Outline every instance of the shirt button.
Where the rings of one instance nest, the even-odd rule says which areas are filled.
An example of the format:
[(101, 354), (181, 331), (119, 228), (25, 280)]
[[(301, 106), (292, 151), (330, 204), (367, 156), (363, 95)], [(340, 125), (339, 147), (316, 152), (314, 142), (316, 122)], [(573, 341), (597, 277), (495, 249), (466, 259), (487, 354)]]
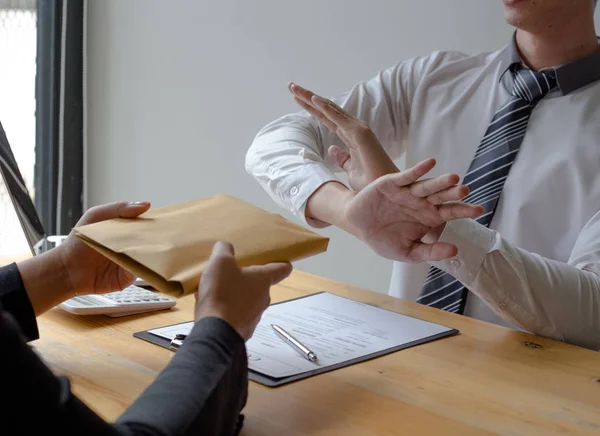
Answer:
[(458, 268), (460, 265), (460, 261), (456, 259), (452, 259), (451, 261), (450, 259), (450, 265), (454, 268)]
[(499, 306), (500, 309), (504, 311), (506, 308), (506, 304), (504, 303), (500, 303)]
[(290, 194), (293, 195), (297, 195), (299, 191), (298, 187), (295, 186), (290, 189)]

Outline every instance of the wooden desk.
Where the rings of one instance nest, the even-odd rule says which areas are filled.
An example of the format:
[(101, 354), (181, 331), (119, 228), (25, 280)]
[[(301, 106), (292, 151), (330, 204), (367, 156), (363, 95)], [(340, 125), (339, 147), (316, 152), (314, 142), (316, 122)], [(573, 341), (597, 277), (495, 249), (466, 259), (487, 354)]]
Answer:
[[(540, 338), (367, 291), (295, 271), (290, 278), (273, 290), (273, 300), (278, 301), (324, 290), (387, 309), (457, 328), (462, 334), (399, 352), (388, 356), (274, 389), (251, 383), (244, 435), (462, 435), (600, 435), (600, 357), (599, 353)], [(104, 417), (111, 420), (117, 417), (151, 382), (172, 356), (172, 352), (131, 337), (134, 332), (192, 319), (193, 296), (178, 301), (177, 309), (161, 313), (114, 319), (101, 316), (79, 317), (54, 309), (39, 319), (42, 338), (33, 344), (55, 371), (71, 378), (76, 394)], [(530, 340), (542, 347), (531, 348)]]

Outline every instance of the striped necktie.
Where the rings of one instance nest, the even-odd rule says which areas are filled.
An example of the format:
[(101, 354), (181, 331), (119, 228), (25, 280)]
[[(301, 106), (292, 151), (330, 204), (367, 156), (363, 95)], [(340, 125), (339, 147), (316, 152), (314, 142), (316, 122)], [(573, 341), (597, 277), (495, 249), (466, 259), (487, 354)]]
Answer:
[[(497, 111), (478, 148), (463, 181), (470, 189), (470, 194), (465, 198), (466, 202), (483, 206), (485, 211), (475, 220), (487, 228), (491, 222), (506, 179), (525, 135), (530, 115), (537, 104), (546, 94), (557, 86), (557, 80), (553, 69), (537, 72), (524, 68), (521, 64), (513, 64), (510, 68), (514, 81), (511, 99)], [(468, 291), (462, 284), (451, 275), (433, 266), (429, 270), (417, 302), (451, 312), (463, 314), (466, 303)]]

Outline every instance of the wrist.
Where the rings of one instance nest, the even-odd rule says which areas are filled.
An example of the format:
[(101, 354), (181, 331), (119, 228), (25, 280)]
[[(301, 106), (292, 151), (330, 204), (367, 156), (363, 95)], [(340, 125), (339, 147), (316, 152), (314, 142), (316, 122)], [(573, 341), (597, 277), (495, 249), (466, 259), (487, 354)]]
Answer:
[(76, 272), (78, 267), (74, 267), (70, 265), (69, 257), (67, 252), (69, 247), (65, 244), (62, 244), (50, 252), (49, 253), (53, 254), (55, 258), (56, 268), (61, 269), (64, 284), (63, 285), (64, 292), (66, 299), (71, 298), (79, 294), (78, 289), (72, 278), (72, 272)]
[(229, 316), (228, 311), (224, 308), (220, 308), (216, 305), (205, 302), (198, 302), (195, 311), (195, 321), (196, 323), (203, 319), (210, 318), (217, 318), (225, 322), (239, 334), (245, 342), (248, 339), (249, 335), (246, 328), (238, 323), (235, 322), (235, 317)]
[(62, 302), (74, 296), (68, 272), (59, 253), (57, 248), (50, 251), (26, 260), (17, 264), (26, 291), (34, 309), (36, 316), (41, 314)]
[(345, 230), (347, 226), (346, 215), (346, 206), (357, 193), (349, 189), (340, 182), (334, 181), (325, 183), (312, 194), (307, 201), (305, 212), (307, 218), (324, 222)]

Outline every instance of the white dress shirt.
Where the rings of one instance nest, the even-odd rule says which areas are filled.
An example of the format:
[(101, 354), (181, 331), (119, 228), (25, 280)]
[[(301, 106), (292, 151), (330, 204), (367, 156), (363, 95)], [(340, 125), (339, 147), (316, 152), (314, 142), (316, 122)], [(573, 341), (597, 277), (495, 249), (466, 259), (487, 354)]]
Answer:
[[(509, 326), (594, 349), (600, 349), (600, 80), (600, 52), (589, 57), (555, 68), (560, 87), (546, 96), (533, 111), (526, 134), (506, 182), (490, 228), (482, 226), (472, 220), (458, 220), (447, 224), (440, 240), (453, 243), (459, 248), (455, 258), (432, 264), (456, 277), (470, 290), (464, 315)], [(441, 51), (402, 62), (355, 86), (349, 92), (332, 99), (341, 107), (370, 125), (390, 157), (396, 159), (404, 155), (407, 167), (429, 157), (435, 157), (438, 163), (431, 176), (452, 172), (464, 175), (484, 133), (497, 110), (509, 100), (513, 80), (511, 74), (505, 74), (509, 66), (520, 60), (514, 41), (498, 52), (470, 55), (452, 51)], [(323, 183), (337, 179), (335, 173), (340, 171), (327, 156), (327, 148), (333, 144), (344, 146), (339, 138), (304, 111), (282, 117), (263, 128), (256, 137), (246, 156), (246, 168), (274, 200), (304, 220), (306, 200)], [(429, 265), (395, 262), (389, 294), (414, 301), (419, 296)], [(307, 223), (318, 228), (326, 224), (312, 221)]]

